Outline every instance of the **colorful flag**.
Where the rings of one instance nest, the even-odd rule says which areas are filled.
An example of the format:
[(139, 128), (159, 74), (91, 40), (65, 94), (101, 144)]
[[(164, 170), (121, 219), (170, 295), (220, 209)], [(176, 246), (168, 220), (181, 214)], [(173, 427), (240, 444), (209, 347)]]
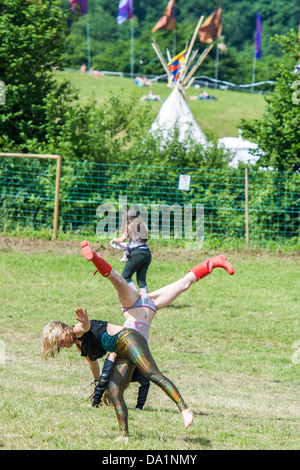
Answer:
[[(88, 10), (87, 0), (69, 0), (71, 8), (73, 10), (74, 14), (78, 8), (80, 15), (82, 15), (87, 14)], [(75, 6), (77, 5), (78, 7)]]
[(262, 27), (262, 23), (260, 13), (258, 10), (257, 14), (256, 25), (255, 44), (255, 55), (256, 59), (259, 59), (261, 54), (261, 43)]
[(218, 7), (204, 22), (202, 26), (199, 31), (199, 37), (201, 43), (212, 43), (215, 39), (221, 35), (222, 29), (221, 1)]
[(160, 29), (169, 30), (175, 29), (176, 27), (176, 0), (170, 0), (165, 10), (164, 15), (157, 23), (152, 30), (152, 33)]
[(171, 72), (172, 76), (172, 82), (176, 82), (180, 73), (180, 70), (185, 60), (187, 50), (187, 46), (186, 45), (185, 49), (173, 58), (172, 59), (170, 63), (168, 63), (168, 67)]
[(133, 0), (120, 0), (118, 10), (117, 22), (119, 25), (123, 23), (127, 20), (133, 18)]

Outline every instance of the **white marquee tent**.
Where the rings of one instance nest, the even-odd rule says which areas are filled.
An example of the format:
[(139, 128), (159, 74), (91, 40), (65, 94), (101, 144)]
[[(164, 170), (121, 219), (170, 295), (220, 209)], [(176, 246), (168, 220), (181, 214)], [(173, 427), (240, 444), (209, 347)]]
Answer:
[[(238, 167), (239, 162), (247, 164), (255, 164), (259, 158), (261, 152), (257, 144), (247, 140), (245, 140), (240, 136), (238, 137), (224, 137), (218, 140), (218, 145), (222, 146), (226, 149), (230, 150), (234, 155), (233, 159), (230, 163), (230, 166), (234, 167)], [(249, 151), (254, 150), (256, 151), (254, 155)]]

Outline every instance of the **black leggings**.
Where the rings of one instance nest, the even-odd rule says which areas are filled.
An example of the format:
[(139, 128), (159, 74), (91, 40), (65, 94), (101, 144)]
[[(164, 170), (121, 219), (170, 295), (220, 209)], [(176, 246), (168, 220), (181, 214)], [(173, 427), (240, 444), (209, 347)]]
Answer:
[(114, 352), (118, 355), (110, 378), (109, 387), (110, 397), (115, 408), (120, 430), (124, 435), (128, 436), (128, 418), (127, 407), (123, 395), (130, 382), (135, 367), (138, 368), (144, 377), (160, 387), (175, 403), (181, 412), (188, 408), (177, 388), (168, 378), (161, 374), (152, 356), (145, 338), (137, 331), (130, 329), (123, 329), (119, 334)]
[(148, 268), (151, 262), (151, 257), (152, 259), (151, 253), (149, 249), (139, 248), (135, 248), (131, 250), (127, 261), (122, 274), (123, 278), (128, 282), (132, 282), (132, 276), (136, 271), (137, 283), (140, 288), (144, 288), (147, 286), (146, 281), (146, 276)]

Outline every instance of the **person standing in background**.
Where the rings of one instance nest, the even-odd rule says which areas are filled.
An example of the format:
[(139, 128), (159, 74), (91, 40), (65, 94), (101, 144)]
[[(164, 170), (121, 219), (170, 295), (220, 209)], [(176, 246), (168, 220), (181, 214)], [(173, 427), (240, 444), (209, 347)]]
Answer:
[(129, 239), (128, 249), (128, 256), (122, 275), (127, 282), (133, 289), (138, 290), (132, 278), (135, 272), (136, 274), (136, 278), (140, 293), (143, 294), (148, 292), (147, 282), (146, 281), (147, 271), (151, 262), (152, 256), (148, 244), (148, 228), (146, 224), (134, 208), (129, 208), (125, 214), (121, 226), (121, 231), (122, 235), (118, 238), (115, 238), (109, 242), (110, 246), (114, 243), (122, 243)]

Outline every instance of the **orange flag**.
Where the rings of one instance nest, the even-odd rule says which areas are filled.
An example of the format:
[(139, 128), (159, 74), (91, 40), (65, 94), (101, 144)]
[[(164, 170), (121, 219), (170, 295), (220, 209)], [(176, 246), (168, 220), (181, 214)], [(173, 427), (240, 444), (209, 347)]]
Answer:
[(221, 35), (222, 29), (221, 3), (221, 1), (218, 7), (204, 22), (202, 26), (199, 31), (199, 37), (201, 43), (212, 43), (215, 39)]
[(165, 10), (164, 15), (157, 23), (152, 30), (152, 33), (160, 29), (169, 30), (175, 29), (176, 27), (176, 0), (170, 0)]

